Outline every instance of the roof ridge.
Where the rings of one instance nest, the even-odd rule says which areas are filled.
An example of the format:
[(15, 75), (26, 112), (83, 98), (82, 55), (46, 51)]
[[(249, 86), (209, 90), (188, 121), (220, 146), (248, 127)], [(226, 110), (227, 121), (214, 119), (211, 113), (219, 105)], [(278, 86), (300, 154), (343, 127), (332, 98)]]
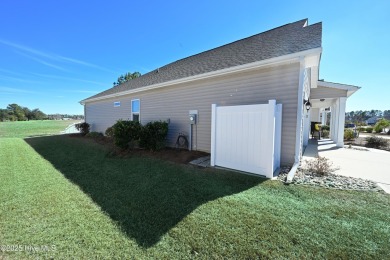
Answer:
[[(303, 22), (303, 21), (308, 22), (308, 19), (306, 18), (298, 21), (285, 24), (275, 28), (270, 29), (266, 31), (261, 32), (244, 38), (215, 47), (214, 48), (203, 51), (177, 60), (164, 65), (161, 67), (159, 67), (150, 71), (145, 74), (144, 75), (157, 70), (168, 66), (174, 63), (184, 60), (189, 59), (195, 56), (210, 52), (215, 50), (221, 48), (241, 42), (248, 40), (250, 38), (261, 35), (262, 34), (268, 33), (272, 31), (281, 29), (281, 28), (289, 26), (296, 25)], [(302, 28), (304, 28), (303, 25)]]

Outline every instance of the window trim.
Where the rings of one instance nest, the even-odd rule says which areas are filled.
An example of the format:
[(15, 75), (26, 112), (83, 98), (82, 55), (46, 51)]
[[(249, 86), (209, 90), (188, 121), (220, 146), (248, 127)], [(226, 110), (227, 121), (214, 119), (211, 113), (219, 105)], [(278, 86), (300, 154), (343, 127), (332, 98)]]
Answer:
[[(134, 119), (133, 115), (138, 115), (138, 122), (142, 121), (141, 120), (141, 104), (140, 99), (132, 99), (131, 102), (131, 118), (132, 122)], [(137, 112), (133, 112), (133, 102), (134, 102), (137, 101), (139, 102), (139, 111)]]

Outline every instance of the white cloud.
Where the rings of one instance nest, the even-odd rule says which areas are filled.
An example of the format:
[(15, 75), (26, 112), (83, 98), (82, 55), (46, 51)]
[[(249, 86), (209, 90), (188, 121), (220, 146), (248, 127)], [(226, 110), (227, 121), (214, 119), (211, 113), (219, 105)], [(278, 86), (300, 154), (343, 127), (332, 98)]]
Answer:
[(36, 92), (27, 90), (16, 88), (4, 87), (0, 86), (0, 93), (3, 94), (10, 94), (21, 93), (34, 94), (38, 92)]
[[(41, 51), (22, 45), (14, 43), (4, 40), (0, 39), (0, 43), (21, 51), (37, 56), (63, 63), (65, 62), (70, 63), (81, 65), (97, 69), (109, 72), (119, 73), (116, 71), (102, 67), (98, 65), (83, 61), (76, 59), (63, 56), (52, 53), (45, 52)], [(43, 63), (41, 59), (37, 62), (50, 66), (50, 65)], [(52, 67), (57, 66), (52, 64), (51, 63)]]
[(48, 78), (54, 79), (65, 80), (74, 81), (78, 81), (83, 82), (90, 83), (103, 86), (107, 86), (107, 84), (101, 82), (88, 80), (80, 79), (79, 78), (65, 77), (53, 75), (44, 74), (36, 73), (30, 73), (36, 76)]
[(95, 94), (99, 93), (99, 91), (87, 90), (70, 90), (65, 92), (78, 93), (84, 93)]
[(18, 54), (31, 59), (35, 61), (37, 61), (37, 62), (50, 67), (63, 71), (69, 71), (61, 67), (45, 61), (41, 59), (26, 54), (18, 51), (14, 51), (17, 53), (18, 53)]

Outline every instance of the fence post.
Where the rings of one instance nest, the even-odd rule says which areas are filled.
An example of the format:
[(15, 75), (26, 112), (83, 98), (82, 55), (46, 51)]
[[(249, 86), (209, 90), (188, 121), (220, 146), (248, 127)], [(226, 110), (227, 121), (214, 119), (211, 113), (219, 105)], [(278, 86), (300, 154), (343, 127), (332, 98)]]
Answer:
[(211, 130), (211, 151), (210, 164), (211, 166), (215, 166), (215, 156), (216, 150), (215, 152), (216, 146), (216, 112), (217, 106), (216, 104), (212, 104)]
[(268, 106), (267, 129), (267, 145), (266, 143), (267, 151), (266, 155), (267, 159), (266, 176), (268, 178), (273, 178), (274, 164), (274, 156), (275, 148), (274, 144), (275, 140), (275, 116), (276, 100), (269, 100)]

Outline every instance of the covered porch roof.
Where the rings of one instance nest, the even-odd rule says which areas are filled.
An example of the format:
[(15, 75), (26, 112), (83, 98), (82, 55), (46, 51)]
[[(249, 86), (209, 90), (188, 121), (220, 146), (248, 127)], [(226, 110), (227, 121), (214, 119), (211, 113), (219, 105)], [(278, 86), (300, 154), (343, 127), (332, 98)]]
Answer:
[(336, 83), (319, 80), (317, 83), (317, 88), (312, 88), (310, 92), (310, 101), (313, 108), (325, 108), (329, 107), (336, 102), (338, 98), (343, 97), (347, 98), (360, 89), (360, 87), (351, 85)]
[(347, 98), (361, 88), (356, 86), (337, 83), (327, 82), (322, 80), (317, 82), (317, 88), (311, 88), (309, 97), (311, 105), (310, 117), (310, 121), (319, 122), (321, 117), (321, 124), (326, 124), (327, 118), (327, 113), (331, 112), (330, 123), (330, 137), (334, 143), (335, 142), (337, 147), (343, 147), (344, 143), (344, 135), (345, 113)]

